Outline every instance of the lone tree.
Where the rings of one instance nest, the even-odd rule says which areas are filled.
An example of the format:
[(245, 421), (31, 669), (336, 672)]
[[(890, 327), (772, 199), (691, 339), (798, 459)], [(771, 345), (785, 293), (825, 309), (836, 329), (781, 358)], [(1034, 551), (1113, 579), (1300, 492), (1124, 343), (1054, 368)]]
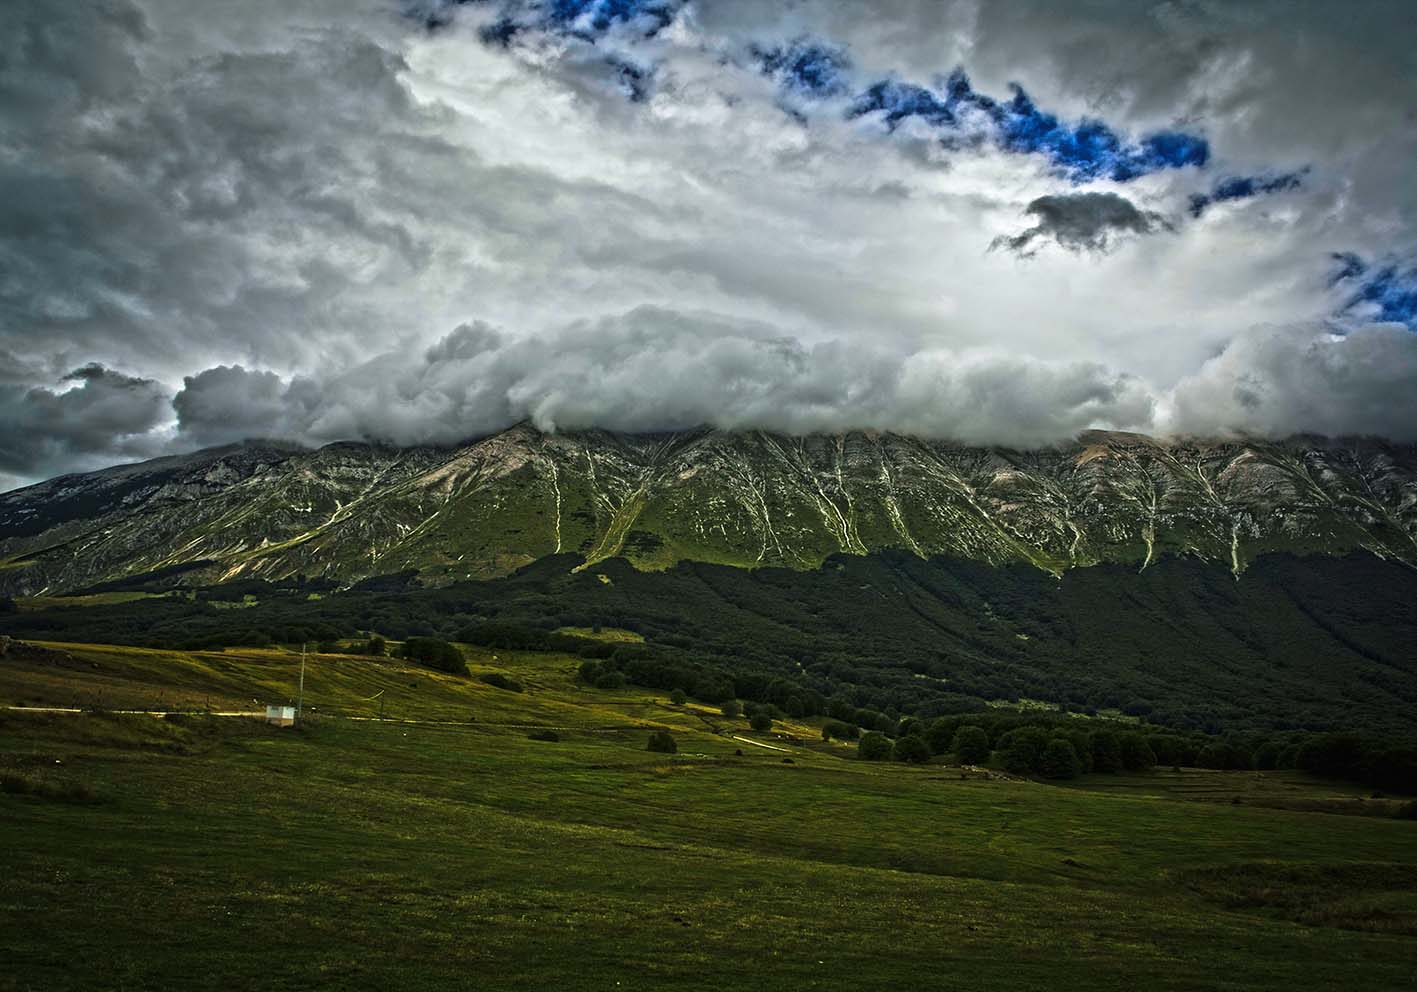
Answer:
[(930, 749), (922, 737), (913, 734), (899, 738), (895, 743), (892, 750), (892, 756), (895, 761), (920, 764), (928, 761), (931, 755)]
[(720, 709), (723, 716), (731, 719), (740, 716), (742, 712), (742, 708), (739, 702), (735, 699), (729, 699), (723, 703)]
[(982, 727), (968, 725), (960, 728), (954, 737), (951, 750), (961, 764), (979, 764), (987, 761), (991, 751), (988, 733)]
[(683, 689), (679, 688), (675, 688), (671, 691), (669, 699), (672, 704), (677, 706), (684, 705), (687, 701), (687, 696)]
[(884, 734), (878, 731), (872, 731), (862, 735), (858, 744), (858, 755), (862, 760), (873, 761), (888, 761), (892, 755), (893, 750), (891, 742)]
[(751, 718), (750, 725), (751, 729), (758, 732), (767, 732), (771, 730), (773, 724), (772, 717), (766, 712), (760, 711)]
[(677, 745), (671, 734), (665, 730), (656, 730), (651, 733), (648, 739), (646, 750), (651, 752), (671, 754), (677, 753)]

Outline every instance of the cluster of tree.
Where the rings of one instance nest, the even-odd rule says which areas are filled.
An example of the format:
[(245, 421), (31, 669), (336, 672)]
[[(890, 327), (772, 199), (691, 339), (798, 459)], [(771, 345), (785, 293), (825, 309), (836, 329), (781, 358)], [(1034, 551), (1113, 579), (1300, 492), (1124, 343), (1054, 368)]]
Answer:
[[(1000, 713), (922, 721), (910, 717), (900, 722), (893, 736), (876, 730), (861, 734), (857, 751), (862, 760), (926, 761), (932, 756), (949, 755), (962, 764), (982, 764), (994, 758), (1011, 773), (1067, 780), (1083, 773), (1145, 772), (1159, 764), (1225, 770), (1299, 769), (1323, 777), (1344, 779), (1398, 792), (1417, 793), (1417, 742), (1339, 734), (1217, 739), (1201, 735), (1181, 735), (1140, 724), (1125, 724), (1112, 720)], [(844, 727), (827, 725), (822, 736), (849, 740)]]
[(405, 659), (415, 661), (430, 668), (450, 674), (463, 675), (470, 674), (463, 653), (456, 645), (434, 637), (414, 637), (404, 641), (399, 655)]
[(1272, 759), (1277, 767), (1289, 767), (1285, 762), (1292, 759), (1294, 767), (1320, 776), (1358, 781), (1378, 788), (1409, 793), (1417, 792), (1417, 742), (1367, 738), (1348, 734), (1326, 734), (1308, 738), (1301, 743), (1291, 742), (1283, 746), (1275, 742), (1268, 742), (1255, 751), (1257, 767), (1266, 767)]
[(586, 658), (610, 658), (618, 648), (635, 646), (549, 631), (537, 627), (505, 622), (491, 622), (467, 626), (458, 632), (458, 640), (464, 643), (491, 648), (537, 652), (557, 652), (573, 654)]

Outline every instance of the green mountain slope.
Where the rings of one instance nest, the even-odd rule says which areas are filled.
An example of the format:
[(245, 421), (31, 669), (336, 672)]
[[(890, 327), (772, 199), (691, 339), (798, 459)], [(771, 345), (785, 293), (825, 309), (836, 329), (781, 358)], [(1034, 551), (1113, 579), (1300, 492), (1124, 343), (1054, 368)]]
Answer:
[(1094, 432), (1058, 448), (1033, 451), (973, 448), (880, 433), (794, 438), (769, 434), (699, 431), (645, 436), (593, 432), (547, 435), (523, 425), (456, 449), (393, 449), (345, 442), (313, 451), (272, 444), (248, 444), (60, 479), (0, 496), (0, 593), (55, 593), (162, 569), (186, 569), (200, 581), (318, 575), (344, 582), (413, 570), (431, 583), (500, 576), (549, 555), (572, 552), (590, 564), (620, 556), (649, 571), (684, 561), (812, 569), (832, 555), (899, 549), (923, 558), (943, 555), (991, 564), (1022, 563), (1053, 573), (1108, 562), (1146, 569), (1166, 555), (1195, 556), (1239, 572), (1266, 552), (1337, 553), (1363, 548), (1383, 557), (1417, 562), (1417, 449), (1371, 441), (1159, 441), (1136, 435)]

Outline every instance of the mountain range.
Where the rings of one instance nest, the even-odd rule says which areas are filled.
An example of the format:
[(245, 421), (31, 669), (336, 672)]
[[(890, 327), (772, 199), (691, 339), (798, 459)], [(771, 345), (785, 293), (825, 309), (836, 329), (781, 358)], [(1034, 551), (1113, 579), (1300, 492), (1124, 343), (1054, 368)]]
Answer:
[(502, 576), (551, 555), (577, 555), (583, 568), (617, 556), (648, 572), (686, 561), (813, 570), (834, 554), (865, 555), (886, 549), (1000, 565), (1026, 564), (1052, 574), (1104, 563), (1147, 569), (1168, 555), (1218, 563), (1238, 577), (1257, 556), (1272, 552), (1336, 555), (1358, 550), (1410, 564), (1417, 561), (1417, 448), (1370, 439), (1155, 439), (1127, 433), (1089, 432), (1070, 443), (1029, 451), (967, 446), (875, 432), (800, 437), (704, 429), (651, 435), (591, 431), (549, 434), (523, 423), (493, 436), (447, 448), (338, 443), (315, 449), (277, 442), (250, 442), (51, 480), (0, 496), (0, 592), (13, 595), (60, 594), (157, 571), (199, 582), (317, 575), (347, 585), (375, 576), (415, 572), (426, 585)]

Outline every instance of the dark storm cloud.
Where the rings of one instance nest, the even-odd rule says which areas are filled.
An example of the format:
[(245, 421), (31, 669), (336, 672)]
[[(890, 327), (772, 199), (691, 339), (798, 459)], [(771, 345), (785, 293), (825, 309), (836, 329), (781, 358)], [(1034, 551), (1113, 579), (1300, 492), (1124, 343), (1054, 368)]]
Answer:
[[(174, 325), (180, 325), (183, 352), (239, 350), (267, 362), (301, 358), (315, 309), (347, 327), (361, 319), (356, 309), (342, 312), (341, 301), (374, 274), (393, 279), (417, 270), (430, 250), (410, 229), (408, 211), (384, 209), (407, 188), (400, 173), (415, 159), (436, 160), (441, 150), (398, 79), (400, 57), (362, 38), (336, 34), (331, 44), (291, 41), (287, 50), (227, 53), (194, 58), (150, 79), (136, 68), (155, 27), (131, 2), (77, 5), (21, 4), (0, 92), (15, 91), (18, 154), (0, 159), (0, 272), (1, 342), (20, 352), (43, 337), (108, 361), (155, 366), (173, 358)], [(335, 259), (357, 257), (360, 271)], [(415, 213), (437, 209), (428, 203), (412, 205)]]
[[(757, 2), (276, 0), (194, 5), (182, 0), (17, 0), (0, 35), (0, 402), (26, 436), (10, 439), (0, 471), (18, 477), (246, 435), (451, 441), (529, 417), (546, 426), (758, 426), (794, 430), (872, 426), (984, 441), (1051, 441), (1086, 426), (1335, 431), (1362, 424), (1400, 432), (1401, 395), (1417, 258), (1417, 58), (1409, 3), (984, 3), (923, 0)], [(1033, 258), (1025, 282), (1008, 253), (980, 251), (992, 241)], [(1331, 283), (1333, 254), (1358, 259), (1362, 267)], [(107, 371), (64, 383), (65, 373), (95, 363)]]
[(1115, 193), (1082, 193), (1044, 196), (1029, 203), (1024, 212), (1038, 219), (1034, 226), (1014, 236), (1000, 236), (990, 247), (1005, 250), (1027, 257), (1038, 251), (1038, 240), (1051, 241), (1070, 251), (1106, 252), (1122, 234), (1144, 235), (1170, 227), (1159, 213), (1140, 210), (1129, 200)]
[(95, 365), (88, 365), (70, 372), (54, 388), (32, 387), (0, 382), (0, 423), (5, 424), (0, 436), (0, 472), (16, 476), (29, 476), (40, 470), (51, 472), (96, 467), (119, 456), (140, 457), (157, 453), (160, 443), (149, 434), (170, 416), (168, 391), (152, 380), (129, 376)]

